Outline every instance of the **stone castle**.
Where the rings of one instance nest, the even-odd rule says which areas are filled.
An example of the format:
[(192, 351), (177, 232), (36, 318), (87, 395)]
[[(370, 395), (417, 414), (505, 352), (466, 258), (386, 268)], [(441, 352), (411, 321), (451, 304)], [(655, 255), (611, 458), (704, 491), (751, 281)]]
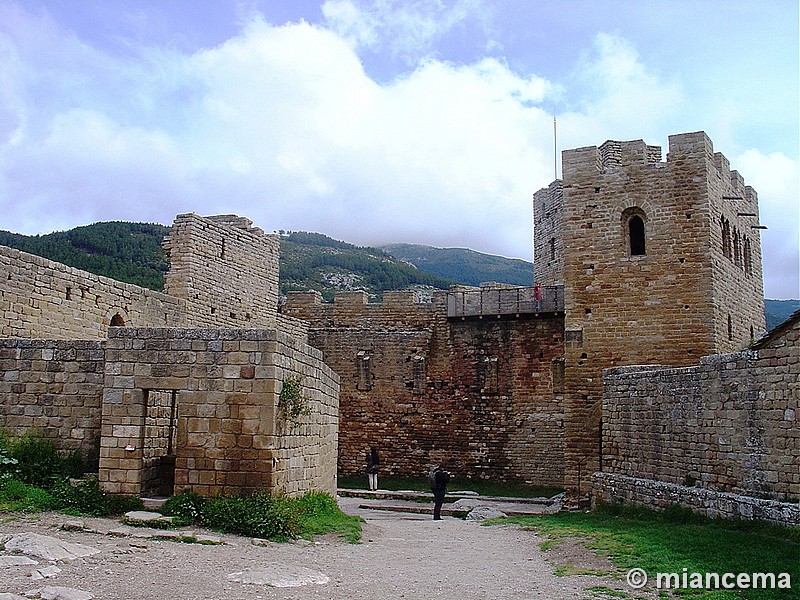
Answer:
[[(618, 141), (563, 152), (563, 178), (534, 194), (534, 263), (544, 299), (536, 301), (532, 289), (494, 284), (436, 292), (427, 298), (412, 292), (390, 292), (376, 305), (361, 292), (342, 292), (327, 304), (314, 292), (291, 293), (278, 311), (278, 240), (240, 217), (179, 215), (165, 244), (171, 260), (163, 294), (116, 282), (6, 248), (0, 250), (7, 277), (0, 282), (2, 309), (0, 426), (20, 432), (34, 428), (60, 440), (64, 448), (80, 448), (98, 454), (101, 484), (112, 493), (166, 493), (187, 489), (210, 495), (266, 490), (292, 494), (311, 489), (336, 490), (336, 474), (361, 474), (368, 446), (380, 449), (383, 473), (420, 477), (433, 463), (443, 463), (459, 475), (564, 488), (576, 505), (591, 498), (663, 506), (676, 501), (707, 513), (800, 523), (799, 359), (797, 317), (754, 345), (765, 329), (757, 196), (702, 132), (670, 136), (666, 162), (659, 147)], [(289, 379), (300, 382), (309, 410), (294, 422), (281, 412), (281, 390)]]

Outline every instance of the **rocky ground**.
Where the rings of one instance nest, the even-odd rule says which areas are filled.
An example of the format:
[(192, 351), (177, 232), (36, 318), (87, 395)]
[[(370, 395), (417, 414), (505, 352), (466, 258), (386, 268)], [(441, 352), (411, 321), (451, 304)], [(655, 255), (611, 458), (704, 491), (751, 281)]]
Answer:
[[(213, 545), (148, 538), (157, 531), (121, 530), (118, 521), (88, 518), (71, 524), (74, 530), (63, 530), (63, 525), (76, 519), (55, 513), (32, 515), (5, 515), (0, 526), (0, 600), (39, 598), (66, 600), (114, 599), (127, 600), (180, 599), (253, 600), (262, 599), (372, 599), (389, 600), (397, 598), (520, 599), (574, 600), (612, 597), (607, 589), (626, 590), (620, 577), (578, 574), (585, 571), (612, 572), (614, 568), (573, 539), (545, 552), (540, 549), (541, 538), (516, 526), (483, 526), (478, 522), (449, 517), (434, 522), (428, 514), (377, 509), (381, 501), (356, 498), (340, 498), (342, 509), (365, 519), (361, 544), (350, 544), (334, 536), (324, 536), (312, 542), (256, 543), (248, 538), (202, 532)], [(645, 595), (627, 590), (629, 598), (639, 598)], [(568, 575), (555, 576), (556, 568)], [(108, 534), (117, 529), (118, 536)]]

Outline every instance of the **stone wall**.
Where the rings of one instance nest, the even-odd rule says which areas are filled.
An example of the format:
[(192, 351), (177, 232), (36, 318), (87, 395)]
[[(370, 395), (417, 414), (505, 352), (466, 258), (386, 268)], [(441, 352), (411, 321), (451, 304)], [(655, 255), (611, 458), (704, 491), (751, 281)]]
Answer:
[(662, 482), (650, 479), (635, 478), (613, 473), (597, 472), (593, 475), (594, 502), (631, 504), (657, 510), (664, 510), (673, 506), (679, 505), (710, 518), (719, 518), (739, 520), (759, 520), (784, 525), (800, 525), (800, 504), (779, 501)]
[(547, 188), (537, 191), (533, 197), (533, 203), (534, 229), (533, 233), (535, 262), (534, 267), (535, 281), (547, 286), (563, 285), (564, 267), (563, 261), (564, 255), (562, 228), (563, 224), (563, 184), (562, 180), (556, 180)]
[[(264, 489), (292, 495), (314, 490), (336, 493), (337, 407), (338, 377), (322, 363), (320, 352), (281, 333), (267, 330), (224, 329), (220, 330), (114, 328), (107, 343), (100, 457), (100, 484), (109, 492), (130, 494), (165, 493), (174, 476), (174, 491), (190, 490), (205, 496), (245, 494)], [(299, 377), (310, 410), (296, 422), (288, 422), (280, 413), (278, 402), (281, 385), (289, 377)]]
[[(565, 336), (566, 488), (586, 498), (591, 490), (590, 474), (600, 468), (601, 369), (615, 366), (648, 363), (681, 366), (695, 363), (703, 355), (740, 350), (764, 330), (760, 253), (757, 230), (751, 228), (758, 210), (756, 196), (727, 165), (703, 132), (670, 136), (670, 151), (666, 162), (660, 162), (660, 149), (640, 141), (616, 142), (562, 152), (563, 182), (536, 193), (534, 209), (537, 229), (556, 237), (554, 259), (547, 244), (536, 242), (534, 263), (544, 265), (545, 284), (565, 282)], [(722, 214), (739, 233), (737, 244), (740, 266), (725, 255), (720, 233)], [(746, 270), (743, 265), (744, 230), (750, 252)]]
[(103, 392), (104, 354), (101, 341), (40, 340), (22, 339), (0, 339), (0, 428), (21, 435), (32, 432), (54, 440), (63, 450), (82, 450), (91, 462), (96, 462), (100, 440), (101, 406)]
[(93, 274), (7, 247), (0, 247), (0, 337), (56, 339), (104, 339), (111, 324), (138, 326), (180, 326), (186, 323), (185, 305), (181, 300), (161, 293)]
[[(800, 500), (800, 327), (800, 314), (773, 338), (754, 350), (735, 354), (704, 357), (698, 365), (684, 368), (622, 367), (604, 371), (602, 469), (604, 473), (719, 493), (794, 503)], [(595, 490), (605, 499), (617, 499), (608, 487)]]
[(266, 235), (248, 219), (231, 215), (203, 217), (191, 213), (178, 215), (164, 244), (169, 256), (170, 268), (165, 277), (165, 293), (185, 301), (187, 308), (187, 327), (220, 327), (275, 328), (278, 302), (279, 242), (277, 235)]
[(382, 303), (369, 304), (364, 292), (337, 293), (333, 303), (322, 303), (318, 293), (290, 293), (284, 309), (286, 313), (310, 321), (309, 342), (323, 351), (324, 360), (341, 376), (339, 451), (339, 470), (345, 474), (363, 474), (367, 448), (377, 446), (382, 458), (381, 473), (422, 477), (432, 464), (443, 463), (459, 476), (524, 482), (560, 487), (563, 479), (563, 414), (560, 391), (554, 387), (553, 373), (563, 352), (561, 315), (555, 313), (494, 315), (447, 319), (447, 293), (435, 293), (432, 300), (423, 302), (412, 292), (386, 292)]

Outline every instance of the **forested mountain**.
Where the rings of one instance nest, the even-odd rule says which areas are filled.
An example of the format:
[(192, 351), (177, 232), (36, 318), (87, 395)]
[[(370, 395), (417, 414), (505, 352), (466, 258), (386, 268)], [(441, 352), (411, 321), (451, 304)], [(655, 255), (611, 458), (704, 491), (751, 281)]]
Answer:
[(773, 300), (767, 299), (765, 302), (765, 315), (767, 323), (767, 329), (770, 330), (790, 317), (795, 312), (800, 309), (800, 300)]
[[(439, 248), (409, 244), (394, 244), (380, 248), (360, 247), (317, 233), (292, 232), (281, 234), (280, 288), (282, 293), (292, 290), (319, 290), (327, 300), (331, 298), (335, 290), (364, 290), (374, 297), (380, 297), (383, 291), (419, 287), (445, 289), (455, 283), (475, 285), (485, 281), (494, 281), (516, 285), (532, 285), (533, 267), (529, 262), (479, 253), (471, 250)], [(119, 222), (103, 222), (45, 235), (28, 236), (0, 230), (0, 245), (12, 247), (87, 271), (156, 290), (163, 290), (163, 277), (168, 267), (166, 254), (160, 244), (171, 228), (157, 224)], [(800, 300), (767, 300), (765, 306), (767, 329), (771, 329), (800, 309)]]
[(11, 247), (90, 272), (158, 291), (163, 290), (163, 276), (168, 267), (167, 258), (160, 244), (170, 228), (157, 224), (118, 222), (101, 222), (64, 231), (42, 235), (30, 236), (0, 231), (0, 245)]
[(291, 290), (319, 290), (327, 300), (332, 297), (335, 290), (364, 290), (371, 294), (379, 296), (383, 291), (404, 289), (415, 286), (445, 289), (456, 282), (451, 280), (428, 273), (391, 256), (381, 249), (355, 246), (318, 233), (294, 232), (281, 236), (281, 264), (280, 269), (281, 293)]
[(413, 244), (390, 244), (381, 248), (394, 257), (409, 262), (421, 270), (430, 273), (465, 284), (478, 286), (480, 283), (492, 281), (522, 286), (533, 286), (533, 263), (519, 259), (512, 259), (480, 253), (469, 249), (459, 248), (442, 248)]

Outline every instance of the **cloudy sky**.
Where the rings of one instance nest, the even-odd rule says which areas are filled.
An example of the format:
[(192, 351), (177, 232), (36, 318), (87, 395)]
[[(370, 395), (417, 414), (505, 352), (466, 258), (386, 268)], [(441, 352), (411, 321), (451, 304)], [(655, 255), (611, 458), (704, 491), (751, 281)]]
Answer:
[(798, 133), (798, 0), (333, 0), (0, 0), (0, 228), (22, 233), (45, 233), (103, 220), (170, 222), (180, 212), (244, 214), (265, 230), (313, 230), (360, 245), (405, 242), (461, 247), (531, 260), (531, 195), (554, 179), (553, 114), (558, 116), (558, 150), (603, 143), (606, 139), (638, 139), (667, 148), (667, 135), (703, 129), (760, 196), (766, 297), (799, 298)]

